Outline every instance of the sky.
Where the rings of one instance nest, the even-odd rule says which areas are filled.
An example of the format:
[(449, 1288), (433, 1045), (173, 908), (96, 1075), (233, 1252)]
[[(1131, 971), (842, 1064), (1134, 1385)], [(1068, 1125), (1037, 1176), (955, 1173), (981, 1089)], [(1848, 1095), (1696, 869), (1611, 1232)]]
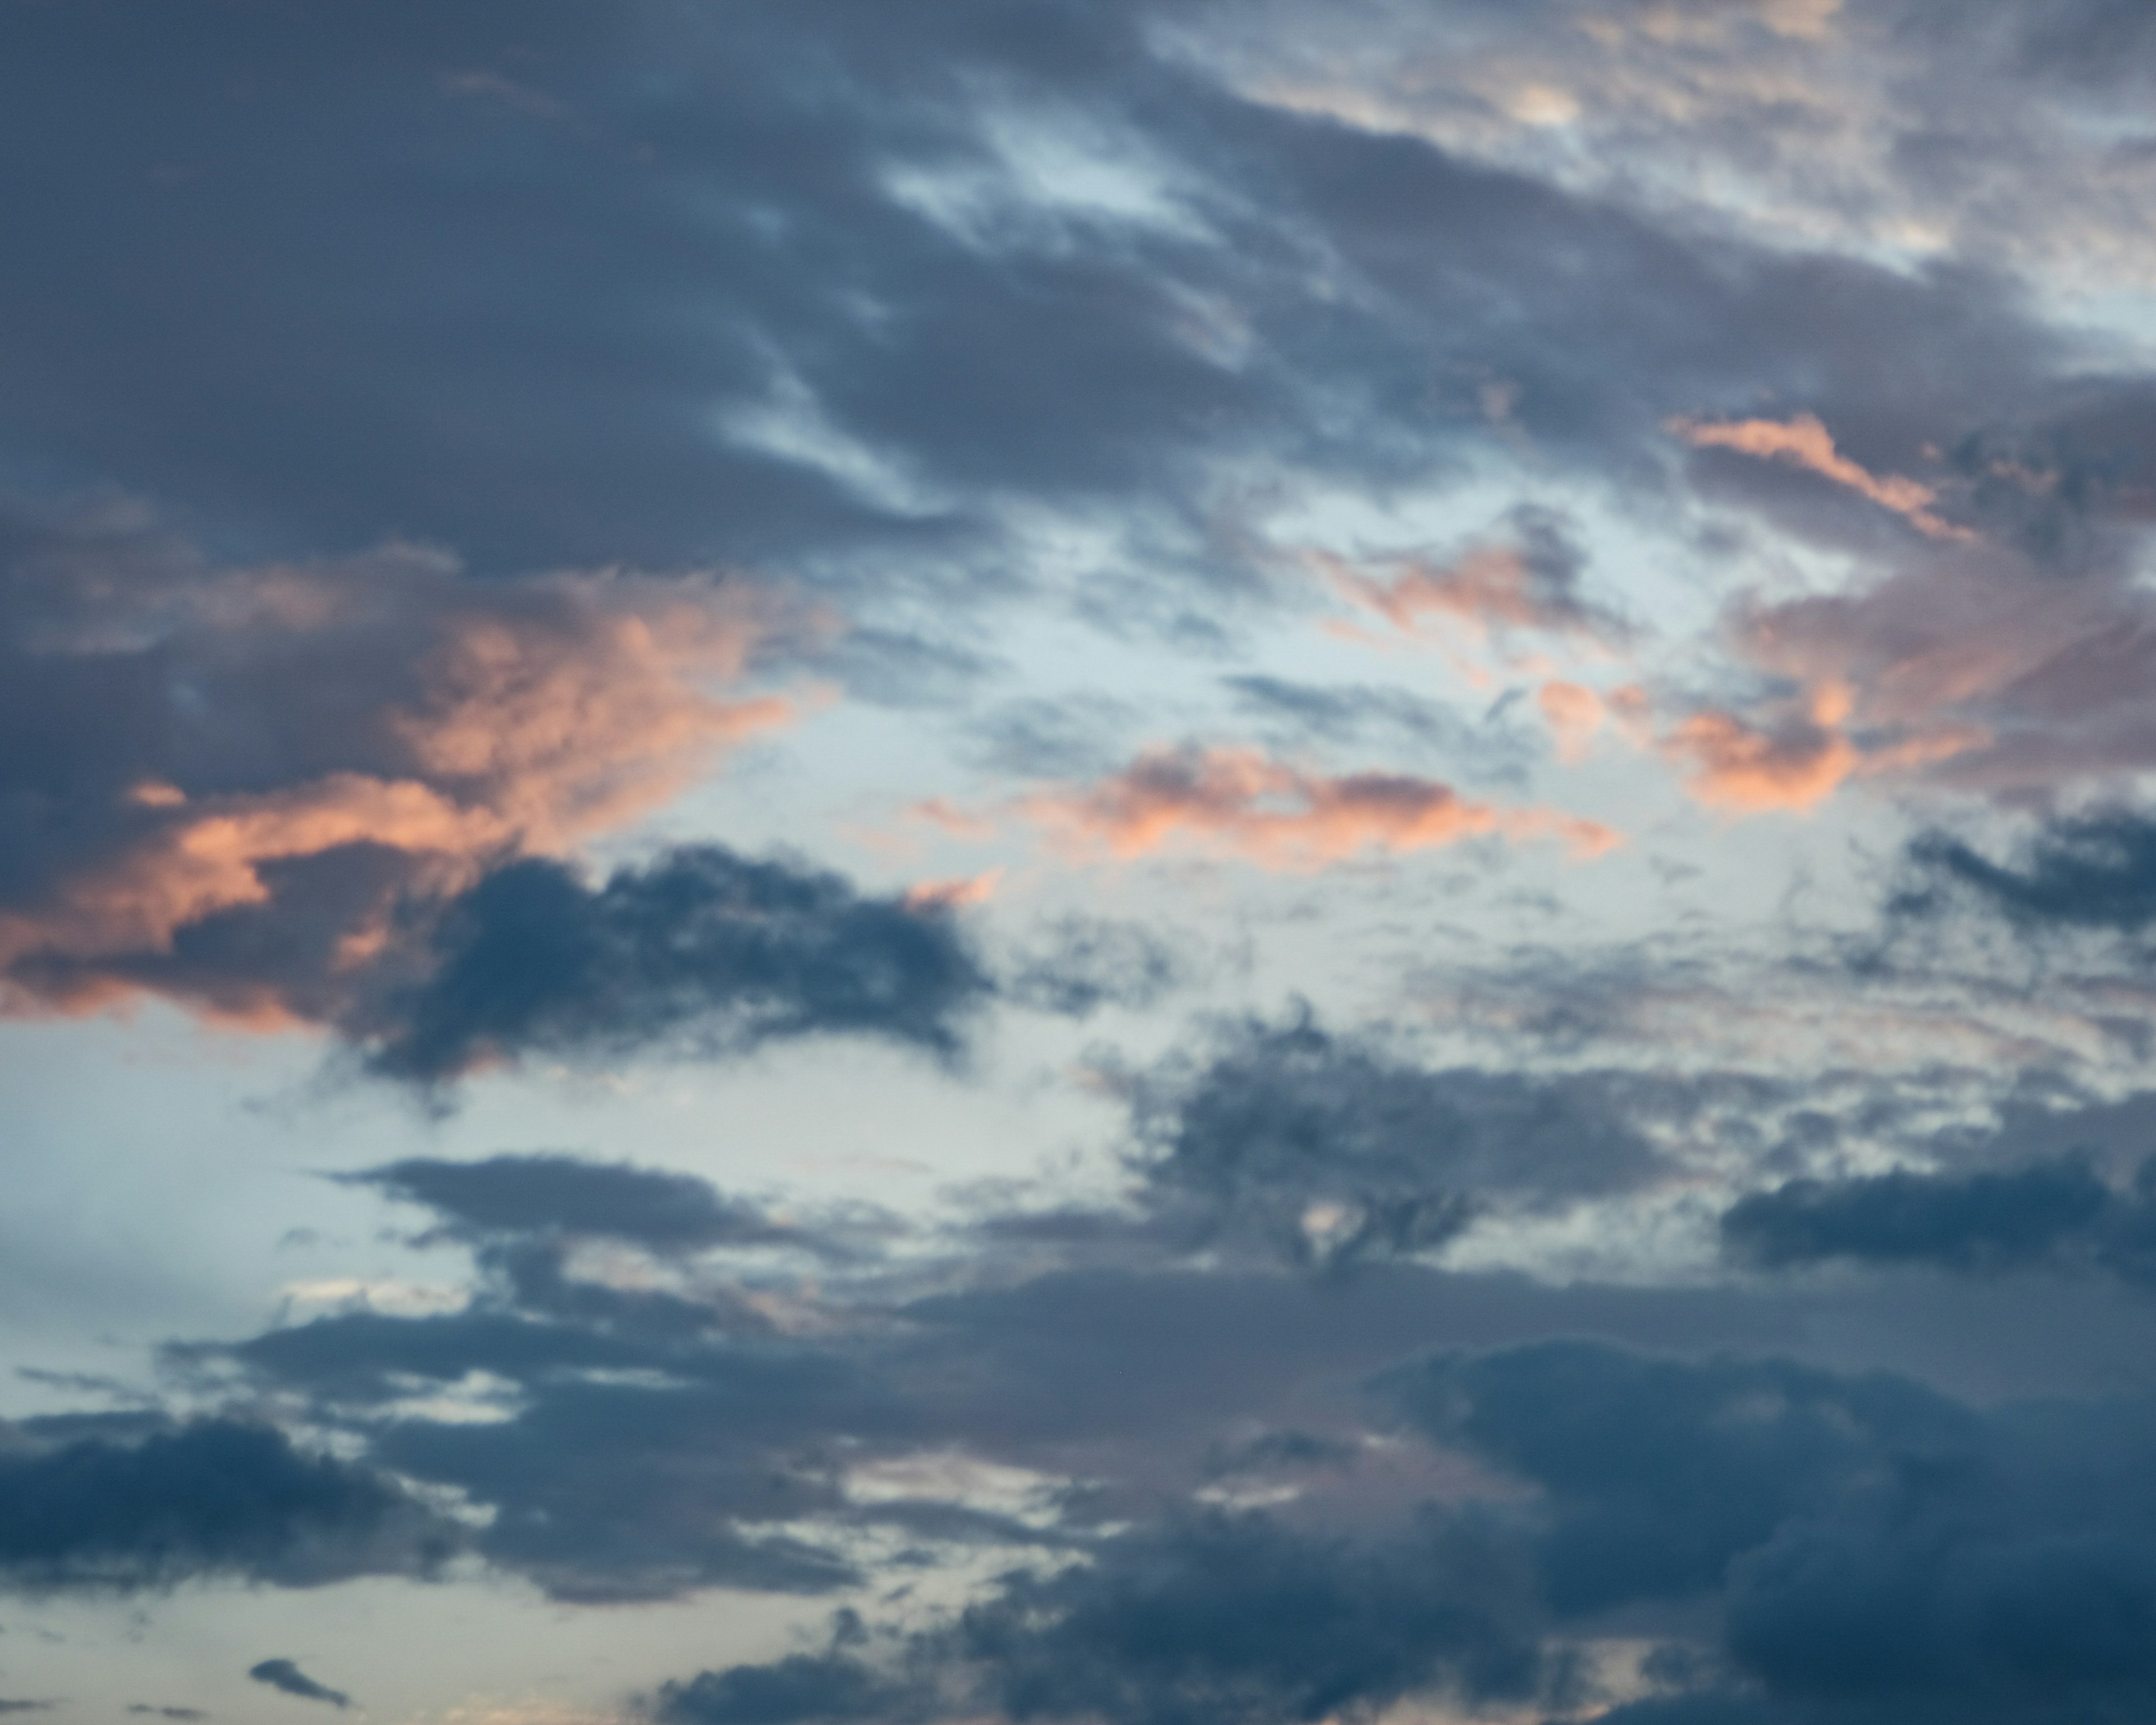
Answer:
[(136, 1725), (2108, 1725), (2156, 1707), (2156, 8), (2123, 0), (5, 0), (0, 10), (0, 1716)]

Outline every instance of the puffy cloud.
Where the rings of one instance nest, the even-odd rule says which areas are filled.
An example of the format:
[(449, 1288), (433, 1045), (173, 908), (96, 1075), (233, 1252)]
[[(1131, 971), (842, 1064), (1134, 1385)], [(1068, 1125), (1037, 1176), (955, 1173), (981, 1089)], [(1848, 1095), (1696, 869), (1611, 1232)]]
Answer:
[(594, 888), (563, 865), (534, 858), (497, 869), (445, 907), (432, 934), (432, 968), (417, 985), (371, 1002), (357, 1027), (375, 1070), (430, 1083), (525, 1054), (600, 1055), (675, 1040), (723, 1051), (814, 1033), (872, 1034), (945, 1055), (957, 1051), (962, 1019), (993, 989), (945, 908), (862, 896), (843, 877), (778, 861), (755, 861), (708, 845), (673, 850), (644, 869), (623, 868)]
[(226, 1016), (267, 1022), (335, 1018), (435, 905), (518, 853), (552, 852), (645, 812), (683, 787), (726, 746), (786, 716), (783, 702), (717, 693), (741, 675), (770, 608), (737, 585), (600, 574), (480, 586), (439, 552), (397, 546), (341, 562), (218, 569), (116, 505), (30, 532), (0, 571), (0, 714), (9, 744), (0, 754), (0, 988), (14, 1010), (80, 1009), (145, 988)]
[(286, 1586), (313, 1586), (364, 1574), (426, 1574), (461, 1543), (460, 1532), (374, 1470), (300, 1451), (277, 1430), (227, 1419), (208, 1419), (151, 1430), (131, 1441), (92, 1437), (43, 1441), (33, 1427), (18, 1428), (0, 1453), (0, 1579), (16, 1588), (134, 1590), (218, 1574)]
[(1144, 752), (1122, 772), (1091, 787), (1034, 794), (1022, 804), (1025, 813), (1079, 850), (1098, 846), (1121, 858), (1146, 855), (1187, 835), (1205, 847), (1272, 869), (1306, 870), (1348, 860), (1371, 850), (1404, 854), (1490, 835), (1513, 840), (1557, 838), (1580, 856), (1598, 855), (1622, 842), (1620, 834), (1596, 823), (1550, 809), (1502, 807), (1464, 798), (1447, 784), (1406, 774), (1371, 772), (1331, 777), (1278, 762), (1253, 749), (1185, 747)]
[(1440, 1442), (1459, 1445), (1537, 1489), (1527, 1524), (1546, 1599), (1563, 1617), (1687, 1599), (1718, 1603), (1727, 1677), (1707, 1676), (1699, 1717), (1716, 1718), (1736, 1677), (1771, 1718), (2044, 1720), (2128, 1717), (2156, 1692), (2148, 1628), (2156, 1620), (2156, 1507), (2133, 1453), (2150, 1426), (2147, 1404), (2101, 1402), (1976, 1409), (1892, 1377), (1845, 1378), (1774, 1362), (1674, 1363), (1577, 1343), (1554, 1343), (1477, 1358), (1448, 1358), (1395, 1380), (1405, 1406)]

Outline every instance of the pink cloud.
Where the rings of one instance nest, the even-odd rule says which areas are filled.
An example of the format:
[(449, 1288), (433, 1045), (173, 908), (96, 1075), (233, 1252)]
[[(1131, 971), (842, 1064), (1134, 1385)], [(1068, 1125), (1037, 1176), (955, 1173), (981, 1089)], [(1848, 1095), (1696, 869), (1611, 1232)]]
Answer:
[(1583, 857), (1599, 855), (1621, 842), (1620, 834), (1595, 823), (1546, 809), (1501, 807), (1464, 798), (1445, 783), (1404, 774), (1366, 773), (1331, 778), (1277, 762), (1253, 749), (1178, 749), (1151, 750), (1116, 774), (1090, 787), (1036, 794), (1022, 803), (1023, 812), (1057, 834), (1065, 849), (1080, 855), (1101, 850), (1124, 858), (1151, 854), (1180, 840), (1275, 870), (1312, 870), (1369, 852), (1405, 853), (1491, 835), (1517, 840), (1554, 838)]
[(1823, 423), (1813, 414), (1801, 413), (1785, 422), (1759, 418), (1718, 424), (1679, 418), (1668, 424), (1671, 432), (1696, 447), (1718, 447), (1804, 469), (1842, 485), (1903, 518), (1928, 536), (1945, 540), (1973, 541), (1974, 535), (1942, 519), (1929, 508), (1938, 497), (1934, 489), (1901, 475), (1876, 475), (1840, 453)]
[[(145, 678), (182, 675), (198, 701), (234, 716), (206, 733), (230, 751), (288, 764), (268, 783), (236, 784), (225, 757), (191, 740), (181, 768), (145, 773), (74, 823), (83, 833), (62, 866), (0, 907), (0, 1010), (81, 1010), (148, 987), (225, 1018), (264, 1025), (326, 1015), (351, 974), (381, 961), (412, 929), (411, 909), (455, 892), (492, 865), (520, 855), (556, 854), (639, 817), (678, 793), (741, 739), (789, 720), (787, 701), (730, 695), (774, 614), (767, 602), (719, 583), (569, 574), (492, 587), (470, 582), (439, 555), (393, 547), (365, 558), (146, 582), (79, 581), (67, 594), (73, 612), (29, 659), (46, 677), (142, 667)], [(196, 972), (177, 950), (181, 932), (228, 911), (284, 914), (277, 871), (295, 864), (364, 850), (371, 887), (298, 911), (258, 966)]]

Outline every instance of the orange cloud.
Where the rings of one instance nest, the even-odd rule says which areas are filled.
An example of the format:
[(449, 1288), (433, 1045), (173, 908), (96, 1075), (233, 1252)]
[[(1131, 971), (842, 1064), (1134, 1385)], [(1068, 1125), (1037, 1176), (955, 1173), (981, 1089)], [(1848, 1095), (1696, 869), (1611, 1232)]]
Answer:
[(1804, 413), (1784, 423), (1763, 418), (1715, 424), (1679, 418), (1670, 422), (1668, 429), (1695, 447), (1722, 447), (1763, 459), (1774, 459), (1817, 474), (1908, 520), (1919, 531), (1933, 537), (1969, 542), (1976, 536), (1942, 519), (1929, 509), (1938, 495), (1934, 489), (1899, 475), (1878, 476), (1840, 454), (1823, 424), (1814, 415)]
[(1663, 740), (1664, 753), (1688, 765), (1690, 788), (1707, 805), (1748, 814), (1773, 810), (1804, 811), (1822, 801), (1860, 767), (1861, 757), (1854, 745), (1840, 732), (1802, 720), (1769, 730), (1757, 729), (1726, 711), (1707, 711), (1690, 716)]
[(1537, 692), (1537, 703), (1555, 739), (1560, 759), (1573, 763), (1584, 758), (1591, 742), (1609, 716), (1603, 700), (1593, 689), (1571, 681), (1553, 680), (1543, 683)]
[[(259, 788), (220, 787), (212, 757), (205, 784), (168, 770), (141, 773), (84, 825), (94, 836), (34, 890), (0, 906), (0, 1009), (83, 1009), (149, 986), (230, 1019), (264, 1025), (323, 1014), (343, 975), (382, 959), (412, 906), (460, 890), (490, 865), (516, 855), (553, 853), (643, 814), (686, 786), (725, 747), (790, 717), (785, 701), (727, 699), (714, 689), (738, 678), (766, 625), (754, 605), (720, 588), (608, 575), (566, 576), (490, 588), (467, 581), (447, 558), (398, 547), (347, 563), (237, 572), (178, 584), (127, 623), (146, 676), (164, 675), (149, 655), (154, 646), (213, 710), (223, 701), (300, 769)], [(236, 960), (196, 974), (177, 945), (182, 932), (220, 914), (253, 909), (286, 917), (253, 968)], [(360, 847), (373, 858), (366, 886), (285, 914), (278, 870)], [(50, 660), (131, 664), (106, 632)]]
[(902, 901), (908, 910), (965, 907), (988, 902), (993, 896), (1006, 871), (999, 866), (973, 876), (918, 882), (906, 891)]
[(1183, 838), (1270, 869), (1306, 870), (1375, 850), (1395, 854), (1443, 846), (1477, 836), (1560, 839), (1579, 855), (1597, 855), (1621, 842), (1620, 834), (1597, 824), (1549, 809), (1502, 808), (1462, 798), (1447, 784), (1407, 775), (1370, 773), (1327, 778), (1276, 762), (1253, 749), (1182, 749), (1148, 751), (1122, 772), (1089, 788), (1037, 795), (1022, 803), (1024, 812), (1081, 850), (1101, 848), (1120, 858), (1149, 854)]

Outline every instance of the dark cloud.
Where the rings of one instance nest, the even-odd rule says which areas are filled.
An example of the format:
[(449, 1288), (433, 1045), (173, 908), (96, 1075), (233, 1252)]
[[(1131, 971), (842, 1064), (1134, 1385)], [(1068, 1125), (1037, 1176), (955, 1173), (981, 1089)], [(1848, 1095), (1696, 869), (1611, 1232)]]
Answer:
[(1942, 833), (1928, 833), (1911, 842), (1907, 859), (1921, 881), (1897, 893), (1892, 907), (1901, 915), (1924, 915), (1942, 910), (1943, 895), (1953, 890), (2031, 932), (2072, 929), (2093, 929), (2137, 934), (2156, 918), (2156, 822), (2129, 811), (2048, 821), (2030, 840), (2019, 866), (1994, 861), (1963, 840)]
[(950, 1623), (911, 1637), (886, 1668), (844, 1650), (705, 1673), (661, 1690), (654, 1711), (670, 1725), (776, 1725), (809, 1718), (914, 1718), (988, 1712), (1020, 1720), (1113, 1717), (1146, 1725), (1186, 1725), (1229, 1717), (1269, 1725), (1362, 1713), (1408, 1696), (1449, 1694), (1476, 1703), (1525, 1701), (1546, 1690), (1550, 1677), (1531, 1629), (1524, 1572), (1508, 1556), (1462, 1530), (1434, 1524), (1374, 1545), (1296, 1535), (1261, 1516), (1210, 1515), (1105, 1542), (1091, 1561), (1049, 1576), (1019, 1574)]
[(151, 1716), (181, 1722), (198, 1721), (210, 1717), (205, 1711), (187, 1707), (167, 1705), (157, 1706), (143, 1703), (132, 1703), (126, 1709), (130, 1714)]
[(249, 1669), (249, 1678), (297, 1697), (326, 1702), (342, 1711), (352, 1704), (348, 1695), (325, 1686), (305, 1676), (291, 1659), (275, 1658), (263, 1661)]
[[(1250, 97), (1190, 44), (1223, 32), (1219, 16), (1131, 4), (1035, 8), (1020, 22), (968, 0), (918, 7), (905, 28), (859, 5), (701, 10), (550, 3), (475, 8), (453, 24), (398, 4), (362, 44), (342, 28), (242, 11), (177, 33), (151, 8), (13, 8), (3, 111), (59, 170), (28, 176), (5, 213), (43, 267), (4, 300), (0, 442), (62, 476), (113, 479), (188, 502), (284, 549), (364, 543), (391, 530), (460, 547), (489, 572), (582, 562), (778, 563), (872, 585), (1009, 579), (1018, 505), (1097, 515), (1157, 532), (1183, 565), (1222, 567), (1212, 498), (1238, 463), (1378, 482), (1429, 470), (1502, 429), (1594, 470), (1656, 475), (1664, 418), (1784, 396), (1855, 427), (1862, 459), (1897, 459), (2027, 398), (2060, 355), (2000, 281), (1950, 265), (1911, 272), (1702, 237), (1433, 146)], [(1081, 165), (1110, 192), (1038, 170), (1044, 159)]]
[[(1561, 1619), (1707, 1599), (1718, 1604), (1725, 1655), (1736, 1672), (1802, 1719), (2051, 1720), (2128, 1718), (2156, 1695), (2156, 1502), (2133, 1456), (2153, 1418), (2146, 1403), (2029, 1404), (1981, 1412), (1892, 1377), (1844, 1378), (1774, 1362), (1675, 1363), (1573, 1343), (1548, 1343), (1493, 1356), (1448, 1358), (1393, 1380), (1404, 1405), (1429, 1433), (1534, 1485), (1539, 1497), (1522, 1530), (1534, 1548), (1543, 1594)], [(1727, 1699), (1695, 1702), (1708, 1718)]]
[(623, 868), (594, 888), (562, 865), (534, 859), (499, 869), (445, 908), (433, 939), (434, 969), (423, 983), (380, 1009), (368, 1060), (377, 1071), (421, 1082), (438, 1082), (488, 1062), (536, 1054), (594, 1057), (670, 1041), (711, 1051), (742, 1051), (773, 1040), (821, 1033), (875, 1034), (947, 1056), (957, 1051), (963, 1016), (992, 988), (947, 911), (861, 895), (843, 877), (706, 845), (676, 850), (643, 869)]
[(534, 1234), (620, 1239), (661, 1252), (790, 1242), (798, 1236), (752, 1207), (723, 1197), (707, 1183), (693, 1176), (617, 1163), (600, 1163), (562, 1153), (501, 1154), (469, 1163), (413, 1158), (341, 1178), (348, 1183), (376, 1186), (391, 1195), (434, 1209), (451, 1226), (478, 1235)]
[(924, 1698), (906, 1682), (887, 1676), (854, 1655), (837, 1652), (792, 1655), (768, 1664), (737, 1666), (664, 1685), (651, 1702), (652, 1715), (670, 1725), (795, 1725), (798, 1721), (864, 1719), (896, 1720), (924, 1716)]
[(1928, 1265), (1964, 1272), (1997, 1272), (2020, 1269), (2101, 1270), (2144, 1281), (2156, 1273), (2156, 1165), (2146, 1165), (2129, 1191), (2106, 1183), (2086, 1157), (2072, 1157), (2009, 1172), (1984, 1171), (1964, 1175), (1901, 1172), (1832, 1182), (1806, 1178), (1743, 1199), (1723, 1214), (1721, 1227), (1725, 1246), (1735, 1255), (1773, 1269), (1838, 1259), (1876, 1265)]
[(1168, 1221), (1180, 1216), (1202, 1235), (1252, 1234), (1296, 1261), (1323, 1268), (1440, 1246), (1491, 1209), (1551, 1208), (1642, 1187), (1666, 1172), (1661, 1157), (1639, 1126), (1669, 1105), (1653, 1086), (1609, 1074), (1548, 1077), (1473, 1069), (1426, 1070), (1357, 1037), (1331, 1034), (1307, 1015), (1276, 1025), (1254, 1020), (1234, 1029), (1201, 1065), (1165, 1068), (1142, 1080), (1137, 1101), (1146, 1202)]
[(219, 1574), (285, 1586), (314, 1586), (364, 1574), (426, 1574), (461, 1543), (456, 1532), (382, 1476), (367, 1468), (300, 1452), (278, 1430), (228, 1420), (203, 1420), (126, 1442), (90, 1440), (12, 1445), (0, 1458), (0, 1576), (18, 1589), (137, 1589)]

